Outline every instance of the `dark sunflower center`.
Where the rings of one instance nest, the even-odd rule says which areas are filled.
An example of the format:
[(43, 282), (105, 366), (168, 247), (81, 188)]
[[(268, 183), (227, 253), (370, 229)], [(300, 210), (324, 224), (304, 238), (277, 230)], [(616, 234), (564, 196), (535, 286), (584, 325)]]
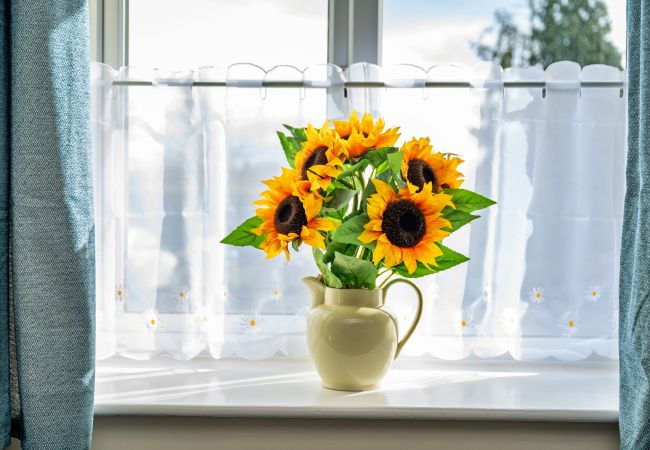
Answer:
[(438, 182), (434, 172), (426, 162), (418, 159), (415, 159), (408, 162), (407, 178), (410, 183), (421, 189), (427, 183), (432, 183), (434, 191), (437, 187)]
[(300, 234), (303, 226), (307, 224), (307, 219), (304, 208), (298, 197), (294, 196), (288, 196), (277, 206), (274, 218), (274, 226), (278, 233), (285, 234), (293, 233)]
[(397, 200), (388, 205), (383, 215), (382, 224), (382, 230), (386, 235), (391, 244), (400, 247), (412, 247), (418, 244), (424, 235), (426, 230), (426, 225), (425, 218), (420, 209), (415, 204), (408, 200)]
[(305, 161), (301, 171), (301, 175), (304, 180), (308, 180), (307, 173), (312, 166), (319, 165), (324, 165), (328, 163), (326, 153), (328, 147), (322, 146), (314, 150)]

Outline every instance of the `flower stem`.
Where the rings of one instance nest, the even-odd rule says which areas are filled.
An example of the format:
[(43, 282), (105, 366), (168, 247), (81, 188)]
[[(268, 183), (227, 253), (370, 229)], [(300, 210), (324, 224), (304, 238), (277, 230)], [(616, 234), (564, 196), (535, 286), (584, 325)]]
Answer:
[(360, 181), (362, 189), (365, 187), (365, 180), (363, 174), (359, 172), (355, 172), (357, 173), (355, 174), (358, 180)]
[(355, 186), (352, 184), (351, 184), (343, 179), (339, 179), (335, 181), (337, 181), (344, 185), (348, 188), (354, 190), (355, 190)]
[(366, 257), (369, 251), (367, 247), (363, 247), (360, 258), (363, 259)]

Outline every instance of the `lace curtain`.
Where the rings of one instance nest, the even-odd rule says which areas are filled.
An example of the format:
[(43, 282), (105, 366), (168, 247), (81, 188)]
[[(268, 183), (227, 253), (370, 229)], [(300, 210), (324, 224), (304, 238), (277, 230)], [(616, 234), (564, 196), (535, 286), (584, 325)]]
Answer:
[[(93, 79), (97, 243), (98, 357), (117, 355), (144, 359), (164, 353), (183, 360), (205, 353), (215, 358), (237, 356), (251, 359), (308, 354), (303, 330), (311, 299), (299, 279), (317, 272), (308, 247), (286, 264), (282, 257), (267, 261), (259, 250), (219, 245), (220, 238), (254, 212), (252, 203), (263, 189), (260, 180), (276, 175), (286, 162), (275, 133), (284, 123), (299, 126), (347, 117), (353, 109), (384, 117), (388, 125), (401, 125), (401, 142), (414, 136), (429, 136), (435, 149), (462, 155), (466, 186), (498, 201), (483, 217), (448, 239), (445, 244), (470, 256), (469, 264), (417, 281), (426, 297), (422, 322), (402, 353), (452, 359), (509, 355), (517, 359), (583, 359), (595, 354), (615, 359), (617, 350), (617, 291), (625, 158), (625, 100), (620, 87), (580, 88), (580, 81), (624, 81), (624, 73), (612, 67), (559, 62), (546, 69), (506, 69), (487, 63), (471, 68), (440, 66), (425, 70), (409, 65), (386, 68), (360, 63), (344, 71), (332, 65), (314, 66), (302, 71), (283, 65), (267, 71), (250, 64), (237, 64), (223, 71), (206, 67), (194, 72), (146, 72), (95, 65)], [(415, 310), (411, 292), (395, 287), (388, 304), (404, 330)], [(471, 88), (424, 88), (424, 81), (469, 81)], [(343, 87), (344, 81), (384, 81), (387, 88)], [(546, 87), (503, 88), (506, 81), (546, 81)], [(304, 81), (305, 87), (262, 87), (262, 81)], [(153, 79), (153, 85), (121, 83)]]

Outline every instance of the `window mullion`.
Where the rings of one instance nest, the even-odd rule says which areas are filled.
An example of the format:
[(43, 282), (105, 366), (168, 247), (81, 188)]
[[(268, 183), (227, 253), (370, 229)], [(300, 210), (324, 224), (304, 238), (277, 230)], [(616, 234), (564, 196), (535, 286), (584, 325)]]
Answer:
[(90, 53), (91, 61), (104, 61), (103, 52), (103, 0), (89, 0), (88, 4), (89, 16)]
[(330, 0), (329, 5), (328, 50), (328, 62), (344, 68), (356, 62), (366, 62), (376, 64), (381, 64), (381, 45), (383, 0)]
[(129, 0), (93, 0), (96, 4), (95, 6), (98, 18), (95, 23), (101, 25), (101, 29), (98, 34), (100, 37), (98, 44), (98, 48), (102, 51), (97, 51), (96, 58), (100, 61), (110, 65), (115, 68), (128, 65), (128, 12)]

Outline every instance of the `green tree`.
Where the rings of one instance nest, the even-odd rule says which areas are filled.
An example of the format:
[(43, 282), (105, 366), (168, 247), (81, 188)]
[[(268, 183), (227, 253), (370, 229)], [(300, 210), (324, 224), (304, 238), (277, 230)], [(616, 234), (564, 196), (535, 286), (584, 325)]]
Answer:
[[(516, 25), (511, 15), (508, 11), (500, 9), (495, 11), (494, 18), (494, 24), (483, 31), (478, 41), (471, 44), (475, 52), (482, 60), (493, 61), (504, 67), (509, 67), (521, 65), (522, 52), (527, 43), (524, 36)], [(486, 44), (482, 42), (486, 38), (490, 39), (491, 36), (495, 36), (493, 44)]]
[(515, 22), (511, 14), (503, 10), (496, 10), (494, 20), (494, 24), (483, 31), (478, 40), (470, 44), (479, 58), (496, 62), (505, 67), (515, 66), (538, 65), (545, 67), (556, 61), (571, 60), (583, 66), (590, 64), (605, 64), (621, 68), (621, 54), (608, 37), (611, 30), (611, 24), (606, 6), (602, 0), (528, 0), (530, 25), (528, 30), (522, 30)]

